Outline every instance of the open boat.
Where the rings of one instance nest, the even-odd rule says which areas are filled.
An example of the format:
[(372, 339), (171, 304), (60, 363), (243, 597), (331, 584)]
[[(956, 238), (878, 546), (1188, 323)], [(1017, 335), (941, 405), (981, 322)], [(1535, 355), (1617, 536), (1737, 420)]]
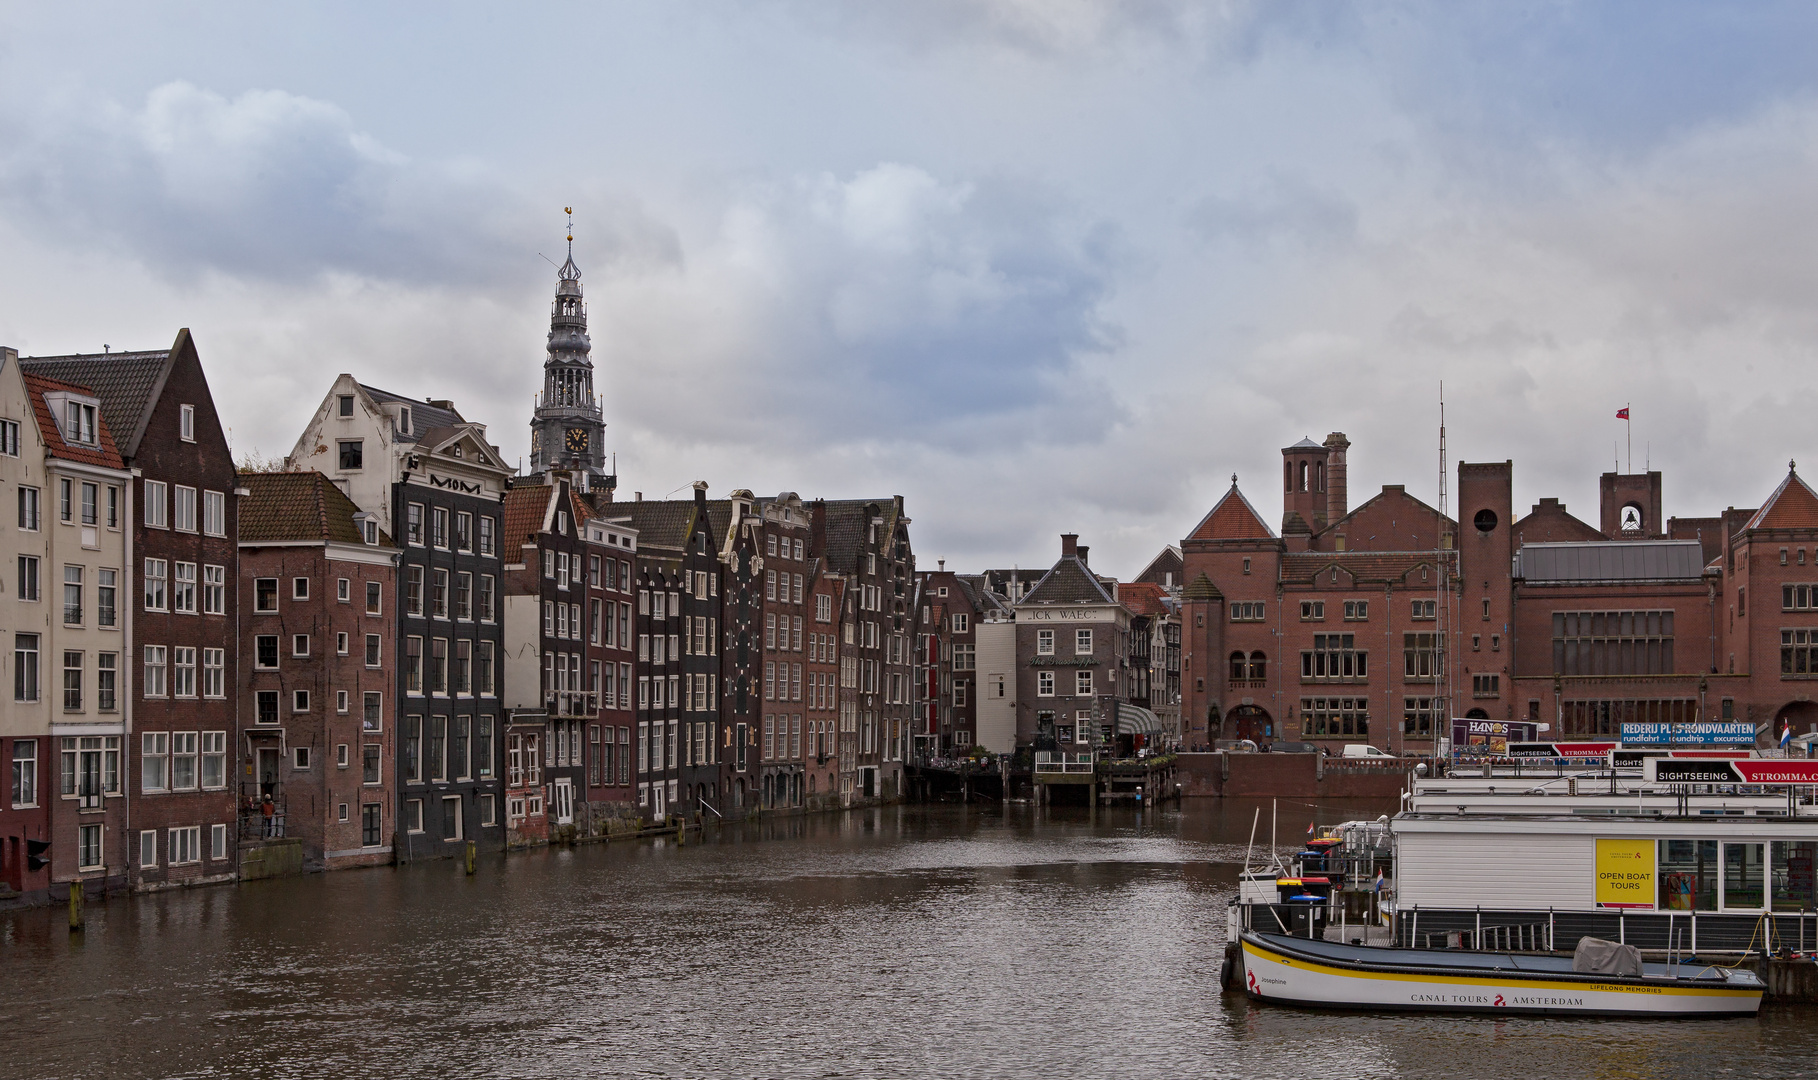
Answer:
[(1636, 963), (1637, 975), (1576, 972), (1573, 957), (1448, 950), (1360, 946), (1248, 930), (1241, 933), (1242, 983), (1247, 994), (1262, 1000), (1324, 1008), (1561, 1015), (1711, 1017), (1755, 1015), (1766, 987), (1755, 973), (1700, 964)]

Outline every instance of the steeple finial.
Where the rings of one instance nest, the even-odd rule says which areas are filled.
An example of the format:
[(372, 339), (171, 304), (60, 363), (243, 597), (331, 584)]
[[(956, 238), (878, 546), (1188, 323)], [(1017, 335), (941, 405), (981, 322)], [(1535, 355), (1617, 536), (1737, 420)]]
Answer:
[(1234, 472), (1231, 478), (1233, 489), (1236, 489), (1238, 485), (1238, 475)]
[(573, 224), (572, 226), (572, 207), (565, 207), (564, 211), (567, 216), (567, 255), (569, 260), (572, 260)]

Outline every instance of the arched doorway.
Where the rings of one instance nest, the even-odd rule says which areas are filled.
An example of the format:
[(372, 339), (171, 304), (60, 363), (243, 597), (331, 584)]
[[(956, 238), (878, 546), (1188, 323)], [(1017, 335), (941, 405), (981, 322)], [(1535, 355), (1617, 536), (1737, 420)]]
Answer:
[(1267, 711), (1255, 705), (1241, 705), (1231, 710), (1224, 725), (1228, 738), (1252, 740), (1260, 746), (1273, 740), (1276, 736), (1272, 719)]
[(1470, 719), (1485, 720), (1489, 719), (1488, 713), (1482, 708), (1471, 708), (1465, 715), (1466, 719)]

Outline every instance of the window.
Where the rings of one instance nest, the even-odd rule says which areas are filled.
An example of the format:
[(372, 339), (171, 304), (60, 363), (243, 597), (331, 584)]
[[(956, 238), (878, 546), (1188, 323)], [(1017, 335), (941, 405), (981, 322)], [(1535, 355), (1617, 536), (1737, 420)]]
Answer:
[(366, 785), (376, 785), (382, 783), (381, 772), (381, 747), (377, 744), (362, 744), (362, 783)]
[(170, 790), (195, 790), (198, 786), (199, 738), (197, 732), (171, 732), (169, 736), (170, 758)]
[(1055, 693), (1055, 677), (1054, 672), (1045, 670), (1037, 673), (1037, 691), (1039, 697), (1052, 697)]
[(178, 613), (195, 614), (197, 610), (196, 576), (197, 564), (190, 562), (177, 562), (173, 564), (174, 576), (171, 591), (171, 611)]
[(40, 493), (38, 488), (21, 486), (18, 490), (18, 525), (21, 530), (37, 532), (40, 528)]
[(1264, 620), (1265, 614), (1265, 605), (1261, 602), (1240, 602), (1231, 604), (1231, 622), (1260, 622)]
[(1485, 697), (1494, 698), (1500, 696), (1499, 681), (1499, 674), (1472, 674), (1472, 689), (1474, 697)]
[(348, 578), (337, 578), (336, 583), (336, 598), (339, 603), (348, 603), (351, 599), (351, 584)]
[(1442, 655), (1436, 634), (1426, 633), (1405, 633), (1403, 637), (1404, 653), (1404, 678), (1410, 680), (1428, 680), (1435, 679), (1442, 664)]
[(344, 470), (359, 470), (363, 468), (363, 440), (339, 440), (339, 469)]
[(339, 395), (337, 399), (338, 413), (339, 418), (350, 418), (354, 416), (354, 395)]
[(432, 571), (430, 604), (432, 617), (446, 620), (449, 616), (449, 570), (437, 568)]
[(185, 442), (196, 442), (195, 431), (195, 407), (190, 404), (184, 404), (180, 406), (179, 429), (179, 438)]
[(145, 559), (144, 564), (144, 605), (146, 611), (163, 611), (168, 609), (168, 562), (162, 559)]
[(97, 689), (96, 702), (98, 710), (104, 712), (116, 711), (117, 705), (117, 652), (102, 652), (97, 654)]
[(365, 639), (365, 665), (370, 668), (376, 668), (381, 666), (381, 634), (366, 634)]
[(479, 553), (484, 556), (490, 556), (494, 554), (494, 519), (489, 516), (481, 516), (478, 520)]
[(18, 422), (11, 420), (0, 420), (0, 455), (16, 457), (20, 456), (20, 430)]
[(473, 590), (473, 575), (468, 572), (458, 572), (455, 577), (454, 610), (455, 618), (462, 620), (471, 620), (473, 616), (472, 594)]
[(976, 653), (976, 646), (972, 644), (956, 643), (952, 646), (952, 671), (970, 671), (975, 669)]
[(472, 718), (466, 715), (459, 715), (452, 718), (450, 730), (450, 775), (457, 780), (466, 780), (471, 778), (470, 742), (469, 737)]
[(481, 575), (478, 584), (478, 616), (480, 620), (488, 622), (493, 621), (495, 617), (494, 608), (494, 579), (492, 575)]
[(1323, 621), (1325, 617), (1324, 606), (1324, 601), (1300, 601), (1300, 620), (1305, 621)]
[(1347, 621), (1365, 621), (1368, 617), (1368, 601), (1344, 601), (1343, 606), (1343, 618)]
[(66, 441), (92, 445), (97, 444), (96, 425), (96, 406), (72, 401), (67, 404), (66, 417), (67, 421), (64, 432)]
[(409, 694), (422, 694), (422, 658), (423, 638), (416, 636), (405, 638), (404, 664), (405, 689)]
[(422, 546), (424, 542), (423, 525), (423, 505), (419, 503), (409, 503), (406, 509), (406, 535), (407, 543), (413, 546)]
[(80, 870), (99, 869), (103, 866), (102, 843), (102, 826), (98, 824), (78, 826), (77, 848), (78, 866)]
[(192, 698), (196, 696), (197, 684), (197, 648), (177, 645), (173, 650), (173, 673), (172, 696), (182, 698)]
[(424, 832), (423, 823), (423, 801), (419, 799), (412, 799), (405, 802), (405, 823), (406, 831), (413, 834), (419, 834)]
[(173, 512), (173, 527), (179, 531), (197, 532), (197, 488), (177, 484), (174, 489)]
[(1302, 698), (1300, 704), (1302, 737), (1327, 738), (1368, 737), (1368, 698)]
[(405, 608), (408, 615), (419, 617), (423, 616), (423, 567), (413, 565), (406, 568), (405, 587)]
[(382, 692), (374, 691), (364, 691), (363, 696), (362, 731), (366, 733), (379, 733), (382, 729)]
[(219, 789), (226, 786), (226, 731), (205, 731), (200, 733), (200, 786), (205, 789)]
[(1367, 652), (1355, 650), (1355, 634), (1315, 634), (1313, 649), (1301, 652), (1301, 681), (1367, 679)]
[(1411, 601), (1411, 618), (1418, 621), (1434, 620), (1436, 616), (1436, 600), (1421, 600), (1417, 599)]
[(83, 568), (78, 566), (66, 566), (64, 573), (64, 590), (63, 621), (65, 625), (81, 625), (83, 618)]
[[(203, 648), (202, 653), (203, 666), (202, 671), (203, 677), (202, 696), (206, 698), (225, 698), (224, 674), (225, 670), (225, 650), (221, 648)], [(103, 658), (107, 658), (110, 654), (103, 654)]]
[(1093, 631), (1089, 629), (1079, 629), (1075, 631), (1076, 637), (1075, 651), (1076, 655), (1084, 655), (1093, 653)]
[(142, 686), (144, 697), (164, 697), (168, 695), (168, 657), (167, 646), (143, 646), (143, 664), (144, 672)]
[(293, 690), (293, 713), (307, 713), (310, 709), (310, 691), (302, 689)]
[(460, 512), (455, 515), (455, 546), (457, 550), (465, 552), (473, 552), (473, 515), (468, 512)]
[(157, 832), (153, 830), (144, 830), (139, 833), (140, 841), (139, 864), (142, 868), (151, 868), (158, 866), (157, 851)]
[(439, 637), (431, 639), (427, 671), (428, 691), (433, 694), (447, 694), (447, 673), (448, 639)]
[(255, 698), (256, 705), (255, 722), (259, 724), (274, 724), (279, 723), (278, 692), (274, 690), (268, 691), (257, 691)]
[(1433, 734), (1435, 719), (1435, 697), (1410, 697), (1404, 699), (1404, 735), (1429, 737)]
[(1619, 611), (1615, 612), (1554, 612), (1552, 620), (1553, 673), (1566, 676), (1670, 674), (1674, 672), (1674, 611)]
[(72, 480), (62, 478), (59, 482), (59, 512), (60, 520), (67, 523), (73, 521)]
[(310, 640), (308, 634), (295, 634), (291, 636), (293, 640), (292, 657), (308, 657), (310, 653)]
[(145, 732), (142, 737), (142, 764), (141, 775), (142, 791), (149, 793), (166, 791), (170, 788), (169, 775), (169, 732)]
[(1088, 669), (1076, 671), (1076, 680), (1075, 695), (1084, 697), (1094, 695), (1094, 672)]
[(98, 521), (98, 485), (91, 482), (84, 482), (81, 486), (81, 500), (80, 513), (82, 523), (86, 525), (95, 525)]
[[(225, 567), (218, 565), (203, 565), (202, 610), (204, 614), (215, 615), (225, 615)], [(111, 580), (111, 571), (103, 571), (103, 584), (109, 584)]]
[(348, 632), (343, 631), (336, 634), (336, 654), (344, 656), (349, 654), (349, 648), (350, 636)]
[(1818, 610), (1818, 585), (1788, 584), (1782, 586), (1782, 611), (1801, 611)]
[(164, 528), (168, 527), (167, 485), (163, 482), (143, 480), (144, 516), (144, 524), (149, 527)]
[(433, 547), (446, 550), (449, 546), (449, 512), (446, 508), (436, 507), (431, 509), (431, 543)]
[(11, 774), (11, 801), (15, 808), (31, 807), (36, 805), (37, 771), (36, 740), (22, 739), (13, 742)]
[(474, 675), (475, 692), (482, 695), (491, 695), (495, 693), (494, 674), (494, 642), (481, 639), (477, 644)]
[(293, 600), (300, 601), (308, 601), (310, 594), (310, 579), (306, 577), (293, 577)]
[(1818, 674), (1818, 630), (1794, 629), (1783, 629), (1780, 633), (1781, 640), (1780, 657), (1780, 669), (1782, 676)]
[(1037, 646), (1036, 651), (1038, 655), (1054, 655), (1054, 631), (1050, 629), (1039, 629), (1037, 633)]
[(255, 635), (255, 668), (270, 670), (278, 668), (278, 635)]
[(278, 583), (276, 578), (255, 578), (255, 612), (276, 612), (278, 608)]
[(474, 775), (479, 778), (491, 778), (494, 773), (494, 745), (493, 740), (494, 718), (489, 715), (483, 715), (476, 718), (474, 732)]
[(366, 613), (370, 615), (382, 615), (382, 588), (380, 582), (366, 582)]

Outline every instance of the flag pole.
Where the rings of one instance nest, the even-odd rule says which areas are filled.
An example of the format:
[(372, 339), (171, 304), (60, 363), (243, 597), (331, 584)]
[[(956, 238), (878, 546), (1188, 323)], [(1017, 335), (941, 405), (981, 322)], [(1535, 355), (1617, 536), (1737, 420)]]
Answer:
[(1628, 470), (1632, 475), (1632, 402), (1625, 406), (1625, 429), (1627, 433), (1628, 453)]

